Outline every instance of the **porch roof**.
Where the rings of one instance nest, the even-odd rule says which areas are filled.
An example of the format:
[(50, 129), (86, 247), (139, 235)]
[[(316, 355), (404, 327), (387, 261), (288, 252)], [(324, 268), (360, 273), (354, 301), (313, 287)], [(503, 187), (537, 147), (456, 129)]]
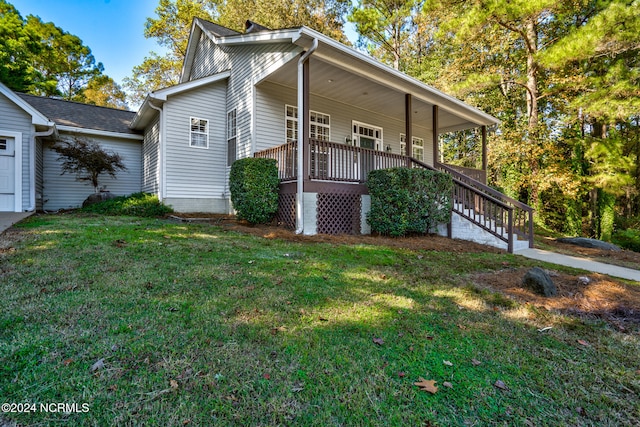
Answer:
[[(439, 131), (444, 132), (498, 124), (498, 119), (447, 94), (384, 64), (363, 53), (332, 39), (325, 35), (306, 27), (266, 31), (217, 37), (215, 42), (226, 45), (234, 45), (290, 42), (300, 47), (301, 51), (310, 49), (314, 39), (318, 39), (318, 47), (311, 57), (311, 93), (338, 101), (361, 106), (368, 110), (381, 112), (399, 119), (404, 119), (404, 94), (411, 94), (413, 98), (412, 108), (416, 122), (431, 124), (431, 106), (438, 105), (440, 113), (439, 120)], [(262, 80), (269, 81), (290, 87), (296, 87), (296, 69), (297, 59), (294, 59)]]

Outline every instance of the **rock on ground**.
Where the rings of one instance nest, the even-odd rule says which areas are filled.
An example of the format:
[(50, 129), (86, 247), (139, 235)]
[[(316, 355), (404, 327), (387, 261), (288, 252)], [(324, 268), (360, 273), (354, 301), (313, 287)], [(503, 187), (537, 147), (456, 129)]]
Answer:
[(560, 238), (556, 239), (558, 242), (563, 243), (571, 244), (582, 247), (590, 248), (607, 250), (612, 251), (621, 251), (620, 247), (610, 243), (595, 239), (590, 238), (578, 237), (571, 238)]
[(548, 297), (557, 295), (557, 288), (547, 272), (539, 267), (535, 267), (526, 272), (523, 281), (523, 285), (540, 295)]

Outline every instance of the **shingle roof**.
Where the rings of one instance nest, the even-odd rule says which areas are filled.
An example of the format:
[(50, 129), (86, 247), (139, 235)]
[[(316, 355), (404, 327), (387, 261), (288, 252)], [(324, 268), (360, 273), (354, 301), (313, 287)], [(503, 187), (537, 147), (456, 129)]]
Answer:
[(135, 116), (135, 112), (91, 105), (58, 99), (31, 95), (22, 93), (17, 93), (20, 97), (49, 119), (56, 123), (57, 125), (129, 134), (138, 134), (128, 126)]
[(241, 34), (241, 33), (211, 22), (200, 18), (195, 18), (205, 30), (209, 32), (218, 37), (223, 37), (237, 35)]

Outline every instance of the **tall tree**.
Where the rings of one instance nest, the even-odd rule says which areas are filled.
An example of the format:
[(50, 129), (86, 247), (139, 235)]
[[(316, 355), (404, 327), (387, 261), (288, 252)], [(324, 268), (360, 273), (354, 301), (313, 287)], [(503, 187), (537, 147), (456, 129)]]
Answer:
[(65, 31), (51, 22), (45, 23), (37, 16), (29, 15), (26, 20), (25, 29), (36, 35), (40, 40), (40, 53), (33, 58), (35, 65), (47, 80), (57, 80), (56, 88), (43, 88), (41, 95), (61, 95), (65, 100), (83, 101), (82, 91), (91, 79), (102, 74), (104, 69), (102, 64), (96, 62), (90, 48), (84, 44), (80, 38)]
[(4, 0), (0, 0), (0, 80), (13, 90), (27, 92), (46, 85), (37, 69), (33, 66), (32, 59), (34, 55), (40, 52), (40, 47), (34, 34), (26, 29), (23, 18), (14, 6)]
[(350, 22), (354, 23), (359, 34), (359, 44), (364, 47), (374, 56), (388, 63), (398, 70), (407, 68), (405, 64), (400, 64), (412, 57), (411, 53), (416, 45), (414, 41), (423, 34), (417, 31), (420, 17), (419, 11), (424, 3), (420, 0), (360, 0), (358, 4), (354, 6), (348, 18)]
[[(83, 102), (87, 101), (84, 92), (90, 81), (99, 77), (110, 79), (103, 75), (103, 67), (101, 63), (97, 63), (89, 47), (85, 45), (80, 38), (65, 31), (51, 22), (44, 23), (39, 17), (31, 15), (23, 18), (14, 6), (4, 0), (0, 0), (0, 80), (14, 90), (48, 96), (61, 96), (66, 99)], [(95, 96), (93, 102), (101, 102)]]
[(88, 104), (120, 109), (129, 109), (126, 100), (126, 94), (122, 89), (111, 77), (104, 75), (98, 75), (91, 79), (87, 84), (83, 92), (84, 102)]

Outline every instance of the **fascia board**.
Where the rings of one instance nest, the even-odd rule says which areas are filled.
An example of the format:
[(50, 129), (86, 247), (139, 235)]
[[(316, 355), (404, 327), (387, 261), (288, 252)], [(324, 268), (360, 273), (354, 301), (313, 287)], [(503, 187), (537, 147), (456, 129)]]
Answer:
[(46, 117), (39, 111), (34, 107), (15, 94), (12, 90), (5, 86), (4, 84), (0, 83), (0, 92), (4, 95), (11, 101), (23, 110), (32, 117), (32, 124), (37, 125), (51, 127), (55, 125), (55, 123), (51, 121)]
[(182, 83), (168, 88), (158, 90), (150, 93), (149, 97), (156, 100), (162, 101), (166, 101), (168, 97), (174, 95), (191, 90), (222, 80), (229, 78), (231, 74), (230, 69), (207, 77)]
[(186, 70), (190, 70), (193, 62), (198, 41), (203, 30), (201, 26), (200, 26), (195, 18), (192, 23), (192, 26), (186, 52), (185, 59), (184, 59), (180, 75), (180, 84), (188, 80), (189, 76), (186, 75)]
[(216, 38), (219, 44), (231, 46), (245, 44), (268, 43), (273, 43), (289, 41), (293, 43), (296, 43), (301, 34), (301, 29), (286, 29), (282, 30), (265, 31), (254, 33), (222, 37)]
[(128, 134), (117, 132), (100, 130), (83, 128), (68, 126), (58, 125), (57, 128), (59, 132), (77, 133), (95, 136), (99, 136), (119, 138), (137, 140), (141, 141), (144, 139), (144, 135)]

